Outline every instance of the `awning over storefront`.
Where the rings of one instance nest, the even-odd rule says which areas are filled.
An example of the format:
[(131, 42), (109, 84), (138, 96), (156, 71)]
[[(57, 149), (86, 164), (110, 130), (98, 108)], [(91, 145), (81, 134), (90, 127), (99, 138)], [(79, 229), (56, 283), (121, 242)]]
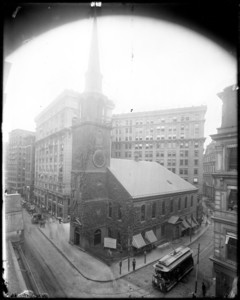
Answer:
[(191, 218), (192, 217), (188, 217), (187, 220), (187, 221), (190, 226), (190, 229), (192, 227), (193, 228), (197, 226), (197, 224), (195, 224)]
[(168, 219), (168, 223), (172, 224), (176, 224), (181, 222), (182, 221), (180, 217), (178, 216), (172, 216)]
[(133, 236), (132, 245), (133, 246), (138, 249), (143, 247), (147, 245), (146, 244), (141, 234), (136, 234), (138, 235)]
[(151, 243), (153, 243), (157, 241), (157, 239), (153, 231), (154, 230), (149, 230), (151, 231), (147, 231), (145, 234), (145, 239), (146, 239)]
[(181, 224), (184, 229), (185, 230), (191, 227), (190, 226), (186, 221), (187, 220), (183, 220)]
[(195, 217), (193, 215), (192, 219), (197, 226), (199, 225)]

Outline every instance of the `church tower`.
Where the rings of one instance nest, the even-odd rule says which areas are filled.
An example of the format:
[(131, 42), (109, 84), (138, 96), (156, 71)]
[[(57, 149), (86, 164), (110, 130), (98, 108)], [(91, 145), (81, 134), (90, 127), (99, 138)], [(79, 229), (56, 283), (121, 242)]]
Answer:
[(85, 249), (98, 246), (103, 242), (103, 238), (106, 234), (106, 220), (108, 196), (106, 185), (106, 173), (107, 169), (110, 165), (111, 148), (111, 117), (114, 104), (102, 92), (102, 75), (100, 70), (99, 51), (97, 27), (97, 20), (95, 15), (93, 21), (93, 25), (89, 56), (88, 67), (85, 77), (85, 87), (81, 97), (79, 115), (79, 119), (73, 123), (72, 130), (72, 172), (71, 176), (72, 188), (71, 192), (72, 198), (71, 213), (70, 236), (70, 241), (75, 244), (80, 246)]

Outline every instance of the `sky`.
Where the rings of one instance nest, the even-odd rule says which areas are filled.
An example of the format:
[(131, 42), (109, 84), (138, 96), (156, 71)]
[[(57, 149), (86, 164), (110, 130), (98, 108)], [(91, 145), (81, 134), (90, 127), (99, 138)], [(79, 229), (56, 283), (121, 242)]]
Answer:
[[(203, 105), (207, 105), (205, 128), (206, 146), (210, 141), (209, 135), (216, 133), (216, 128), (221, 127), (221, 112), (222, 104), (217, 94), (226, 87), (236, 83), (237, 69), (237, 60), (225, 50), (202, 34), (185, 27), (173, 23), (145, 17), (110, 16), (110, 17), (98, 17), (98, 30), (101, 72), (103, 76), (103, 93), (115, 103), (114, 113), (126, 113), (133, 109), (134, 112)], [(89, 18), (58, 27), (34, 38), (26, 43), (5, 59), (12, 64), (5, 89), (5, 100), (3, 110), (3, 122), (2, 126), (3, 138), (6, 141), (11, 130), (18, 128), (35, 131), (35, 125), (34, 118), (63, 91), (67, 89), (83, 92), (84, 88), (84, 77), (87, 70), (88, 57), (92, 28), (92, 19)]]

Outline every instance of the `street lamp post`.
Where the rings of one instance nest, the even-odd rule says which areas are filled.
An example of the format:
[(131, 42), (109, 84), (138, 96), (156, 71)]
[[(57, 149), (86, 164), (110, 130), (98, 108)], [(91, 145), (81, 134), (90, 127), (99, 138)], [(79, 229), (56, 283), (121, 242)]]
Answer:
[(196, 272), (195, 288), (195, 294), (197, 294), (197, 287), (198, 281), (197, 283), (198, 279), (198, 275), (199, 261), (200, 247), (200, 242), (198, 245), (197, 263)]
[(192, 219), (191, 217), (191, 222), (190, 235), (190, 242), (191, 244), (192, 234)]

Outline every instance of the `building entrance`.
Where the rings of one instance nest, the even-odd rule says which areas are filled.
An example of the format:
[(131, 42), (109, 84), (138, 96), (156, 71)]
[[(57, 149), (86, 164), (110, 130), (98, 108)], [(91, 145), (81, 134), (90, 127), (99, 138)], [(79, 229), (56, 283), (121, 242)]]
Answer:
[(79, 228), (75, 228), (74, 237), (74, 243), (75, 245), (79, 245), (80, 243), (80, 235)]
[(94, 236), (94, 245), (97, 245), (101, 243), (101, 230), (99, 229), (95, 231)]

